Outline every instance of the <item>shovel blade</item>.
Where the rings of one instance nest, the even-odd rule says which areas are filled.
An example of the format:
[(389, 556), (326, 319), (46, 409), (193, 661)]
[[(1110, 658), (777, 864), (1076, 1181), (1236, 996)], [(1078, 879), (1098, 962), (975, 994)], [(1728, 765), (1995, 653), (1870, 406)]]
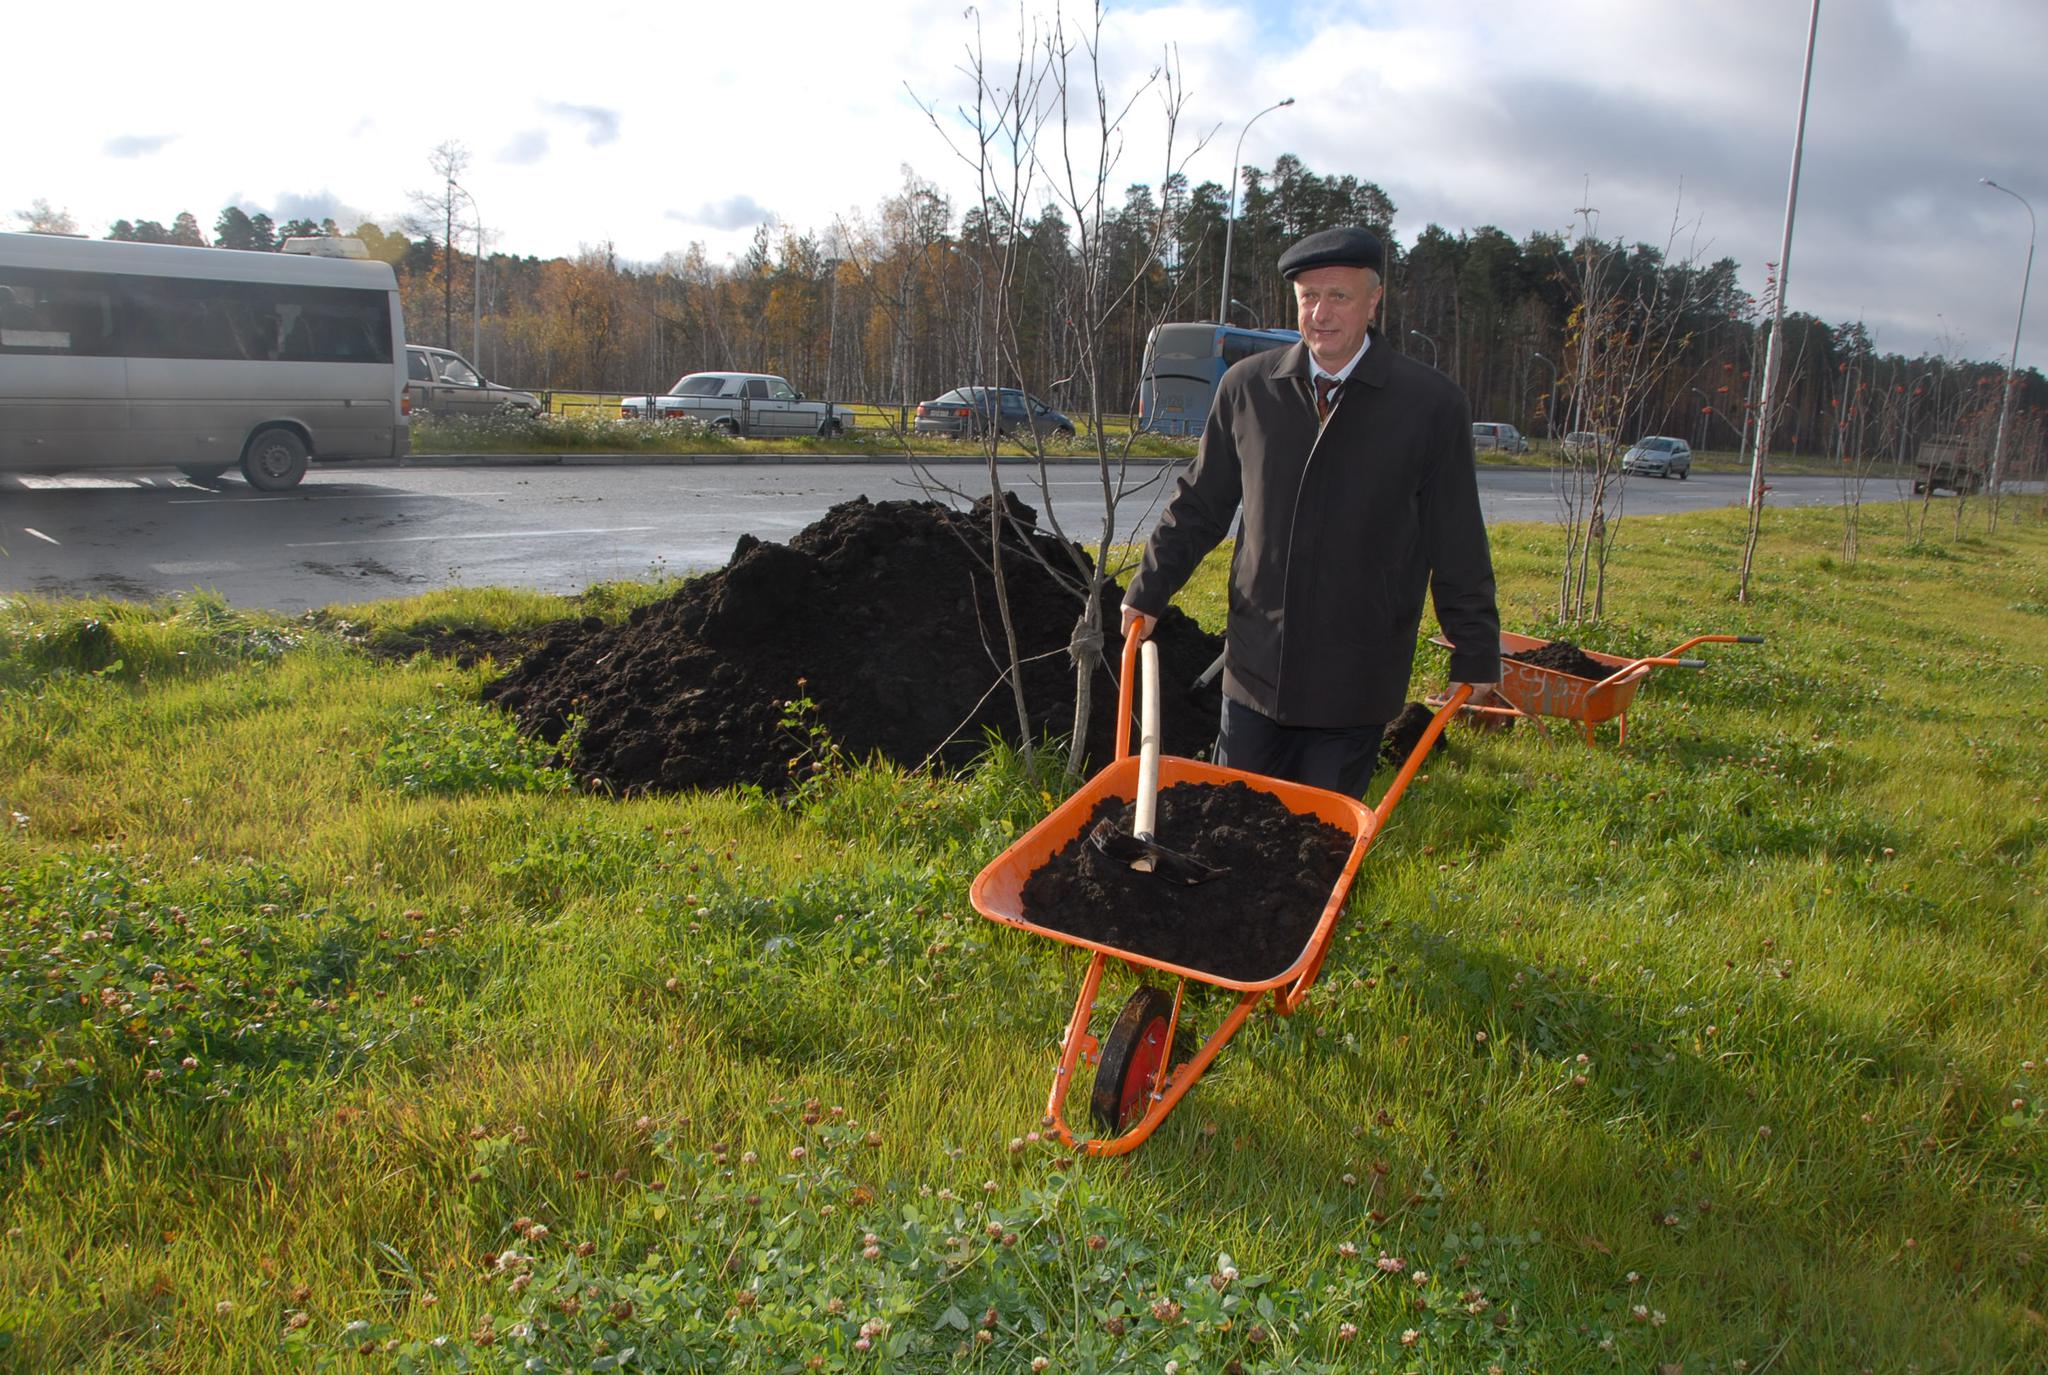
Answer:
[(1228, 869), (1208, 865), (1191, 857), (1172, 851), (1124, 830), (1108, 818), (1097, 823), (1090, 833), (1089, 842), (1110, 861), (1173, 883), (1191, 887), (1227, 875)]

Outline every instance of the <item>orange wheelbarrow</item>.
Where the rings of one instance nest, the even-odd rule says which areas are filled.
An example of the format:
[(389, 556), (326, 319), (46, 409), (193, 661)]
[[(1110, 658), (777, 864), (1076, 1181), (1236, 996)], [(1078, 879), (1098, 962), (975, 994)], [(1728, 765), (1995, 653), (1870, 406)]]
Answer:
[[(1577, 721), (1588, 744), (1594, 742), (1596, 725), (1613, 719), (1618, 722), (1617, 744), (1625, 743), (1627, 731), (1626, 713), (1643, 681), (1655, 667), (1705, 668), (1704, 659), (1682, 657), (1685, 651), (1703, 643), (1762, 644), (1761, 635), (1708, 634), (1692, 637), (1662, 655), (1635, 659), (1592, 651), (1582, 651), (1588, 659), (1610, 670), (1606, 677), (1594, 680), (1506, 657), (1544, 648), (1552, 641), (1503, 631), (1500, 635), (1502, 679), (1496, 691), (1504, 704), (1466, 707), (1466, 712), (1499, 721), (1528, 716), (1543, 730), (1542, 718), (1551, 717)], [(1431, 642), (1450, 649), (1450, 641), (1439, 634)]]
[[(1183, 758), (1158, 758), (1158, 787), (1187, 782), (1220, 785), (1236, 782), (1272, 795), (1292, 811), (1330, 823), (1354, 838), (1344, 867), (1300, 954), (1286, 970), (1270, 978), (1247, 982), (1160, 960), (1033, 923), (1023, 915), (1022, 892), (1028, 878), (1085, 830), (1098, 803), (1107, 798), (1133, 801), (1139, 788), (1139, 759), (1130, 752), (1132, 695), (1140, 640), (1127, 636), (1122, 661), (1115, 760), (983, 869), (970, 887), (971, 904), (989, 920), (1091, 951), (1091, 958), (1066, 1030), (1043, 1124), (1070, 1148), (1092, 1156), (1118, 1156), (1141, 1146), (1192, 1087), (1266, 994), (1271, 993), (1277, 1013), (1296, 1012), (1318, 975), (1358, 866), (1447, 723), (1463, 705), (1470, 689), (1461, 687), (1439, 710), (1375, 808), (1342, 794)], [(1198, 1050), (1176, 1064), (1176, 1050), (1187, 986), (1190, 980), (1234, 991), (1238, 1000)], [(1104, 1038), (1090, 1029), (1103, 977), (1112, 961), (1173, 978), (1174, 993), (1141, 982)], [(1090, 1109), (1102, 1136), (1080, 1138), (1067, 1124), (1064, 1105), (1083, 1062), (1097, 1066)]]

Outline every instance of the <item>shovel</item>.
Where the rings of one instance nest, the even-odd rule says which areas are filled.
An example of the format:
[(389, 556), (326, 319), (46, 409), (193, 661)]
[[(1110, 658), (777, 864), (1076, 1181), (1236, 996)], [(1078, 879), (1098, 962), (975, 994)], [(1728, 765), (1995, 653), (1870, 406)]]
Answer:
[(1126, 832), (1107, 817), (1090, 832), (1090, 843), (1111, 861), (1176, 884), (1195, 885), (1219, 878), (1229, 872), (1158, 845), (1155, 838), (1160, 743), (1157, 645), (1148, 639), (1140, 644), (1141, 680), (1141, 749), (1133, 831)]

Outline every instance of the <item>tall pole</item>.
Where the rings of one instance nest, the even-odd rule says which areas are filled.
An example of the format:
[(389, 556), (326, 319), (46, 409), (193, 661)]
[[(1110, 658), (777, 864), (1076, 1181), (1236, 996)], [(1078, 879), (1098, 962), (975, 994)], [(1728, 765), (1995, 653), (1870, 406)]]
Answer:
[[(1820, 0), (1812, 0), (1802, 82), (1779, 258), (1771, 327), (1766, 347), (1748, 503), (1752, 513), (1761, 505), (1764, 492), (1764, 467), (1769, 441), (1785, 301), (1789, 284), (1791, 252), (1805, 128), (1807, 117)], [(1748, 555), (1746, 551), (1743, 583), (1747, 585)]]
[(1756, 354), (1756, 328), (1750, 328), (1747, 332), (1748, 358), (1750, 366), (1744, 370), (1745, 392), (1743, 404), (1741, 435), (1737, 453), (1747, 453), (1749, 449), (1750, 427), (1755, 414), (1756, 389), (1761, 369)]
[(1430, 345), (1432, 352), (1432, 368), (1438, 368), (1438, 348), (1436, 340), (1418, 329), (1411, 328), (1408, 333), (1422, 339)]
[(455, 187), (469, 200), (476, 223), (474, 227), (476, 252), (473, 261), (473, 305), (471, 362), (481, 373), (484, 367), (480, 347), (481, 264), (484, 245), (484, 235), (479, 208), (473, 194), (467, 187), (454, 183)]
[(1990, 528), (1996, 531), (2004, 451), (2013, 399), (2017, 355), (2023, 323), (2035, 245), (2036, 223), (2031, 204), (2022, 196), (1988, 178), (1981, 178), (1981, 184), (2011, 196), (2022, 204), (2029, 216), (2030, 234), (2011, 355), (2009, 359), (1999, 421), (1996, 434), (1990, 479), (1992, 495)]
[(1230, 268), (1234, 230), (1235, 203), (1240, 175), (1239, 160), (1245, 135), (1253, 124), (1267, 112), (1293, 105), (1294, 97), (1288, 97), (1254, 115), (1241, 132), (1234, 151), (1231, 172), (1232, 182), (1226, 228), (1226, 240), (1217, 320), (1219, 324), (1229, 324)]
[(1820, 0), (1812, 0), (1794, 145), (1773, 305), (1773, 316), (1766, 352), (1748, 498), (1748, 527), (1741, 561), (1738, 600), (1745, 603), (1756, 544), (1759, 538), (1764, 490), (1764, 467), (1771, 432), (1778, 356), (1780, 349), (1785, 302), (1789, 284), (1791, 250), (1818, 21)]
[(452, 276), (453, 198), (457, 186), (451, 165), (446, 174), (446, 188), (444, 192), (444, 330), (442, 340), (442, 347), (452, 346)]

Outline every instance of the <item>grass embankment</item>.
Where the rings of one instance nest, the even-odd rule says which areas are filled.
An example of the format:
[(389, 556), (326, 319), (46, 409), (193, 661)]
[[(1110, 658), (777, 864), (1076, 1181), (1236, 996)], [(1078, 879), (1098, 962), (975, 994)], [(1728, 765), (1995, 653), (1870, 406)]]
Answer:
[[(1767, 459), (1767, 479), (1784, 476), (1845, 477), (1844, 466), (1826, 457), (1773, 452)], [(1558, 446), (1547, 440), (1536, 440), (1527, 453), (1507, 454), (1496, 450), (1480, 452), (1477, 460), (1485, 466), (1551, 469), (1559, 466), (1562, 455)], [(1750, 474), (1752, 457), (1744, 452), (1725, 450), (1694, 450), (1692, 472), (1696, 474)], [(1869, 483), (1913, 477), (1912, 467), (1876, 461), (1862, 466), (1862, 478)], [(1665, 480), (1643, 477), (1630, 480), (1648, 482)], [(1620, 467), (1620, 453), (1613, 458), (1616, 471)]]
[[(414, 454), (630, 453), (744, 456), (866, 453), (880, 459), (914, 456), (936, 459), (978, 459), (985, 453), (982, 441), (960, 442), (903, 433), (900, 413), (864, 403), (855, 405), (857, 427), (839, 436), (742, 440), (685, 420), (651, 423), (618, 419), (618, 398), (587, 394), (551, 393), (552, 412), (535, 420), (506, 417), (440, 419), (423, 415), (415, 417), (411, 436)], [(1192, 458), (1195, 439), (1131, 432), (1132, 416), (1104, 417), (1111, 457)], [(1529, 452), (1518, 455), (1489, 451), (1477, 455), (1485, 466), (1552, 469), (1560, 460), (1554, 445), (1538, 440)], [(1768, 463), (1772, 476), (1840, 476), (1842, 467), (1823, 458), (1773, 454)], [(1698, 451), (1694, 455), (1694, 470), (1704, 474), (1748, 473), (1751, 460), (1737, 451)], [(1095, 460), (1095, 442), (1085, 436), (1072, 440), (1048, 439), (1044, 450), (1049, 461)], [(998, 456), (1009, 462), (1033, 457), (1030, 447), (1006, 440), (998, 444)], [(1908, 469), (1883, 464), (1866, 475), (1868, 480), (1912, 475)]]
[[(839, 436), (741, 439), (689, 421), (645, 422), (619, 419), (616, 397), (569, 401), (557, 393), (554, 412), (534, 420), (506, 417), (439, 419), (421, 414), (413, 422), (412, 447), (415, 454), (613, 453), (750, 455), (870, 453), (879, 460), (914, 455), (927, 458), (978, 459), (985, 453), (982, 441), (958, 442), (901, 432), (898, 415), (874, 406), (856, 406), (857, 426)], [(1130, 433), (1128, 417), (1117, 417), (1104, 428), (1112, 456), (1184, 458), (1194, 453), (1193, 440)], [(1051, 461), (1095, 461), (1095, 442), (1086, 436), (1072, 440), (1048, 438), (1045, 455)], [(998, 445), (999, 456), (1008, 462), (1030, 458), (1033, 451), (1025, 444), (1007, 440)]]
[[(1990, 536), (1907, 544), (1893, 508), (1869, 510), (1860, 562), (1843, 565), (1830, 512), (1772, 515), (1750, 608), (1732, 604), (1740, 513), (1629, 520), (1592, 647), (1655, 652), (1704, 629), (1766, 633), (1764, 647), (1709, 646), (1705, 673), (1659, 670), (1638, 702), (1626, 748), (1563, 731), (1454, 736), (1366, 861), (1332, 959), (1302, 1016), (1257, 1016), (1151, 1143), (1123, 1162), (1074, 1162), (1031, 1136), (1080, 964), (1060, 947), (985, 924), (964, 903), (969, 877), (1051, 801), (1013, 759), (953, 781), (830, 766), (791, 804), (743, 794), (621, 802), (580, 795), (473, 700), (484, 672), (372, 660), (337, 621), (271, 622), (202, 597), (167, 606), (8, 602), (0, 690), (0, 1365), (16, 1369), (282, 1370), (321, 1355), (363, 1369), (1015, 1369), (1488, 1371), (2033, 1371), (2048, 1366), (2043, 849), (2048, 833), (2048, 527), (2034, 510)], [(619, 616), (644, 593), (608, 587), (583, 608), (520, 594), (455, 594), (346, 612), (358, 633), (399, 638), (421, 621), (529, 624), (562, 609)], [(1543, 634), (1554, 536), (1517, 526), (1495, 535), (1509, 626)], [(1219, 559), (1186, 600), (1212, 622), (1221, 603)]]

